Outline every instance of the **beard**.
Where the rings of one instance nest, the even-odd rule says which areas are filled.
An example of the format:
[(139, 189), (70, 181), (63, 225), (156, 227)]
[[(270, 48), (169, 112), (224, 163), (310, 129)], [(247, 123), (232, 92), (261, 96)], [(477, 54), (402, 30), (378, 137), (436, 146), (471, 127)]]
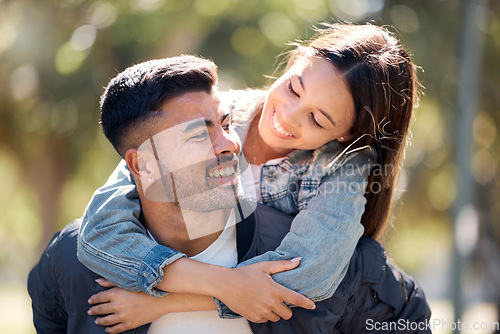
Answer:
[[(167, 166), (160, 160), (158, 161), (161, 175), (161, 178), (157, 180), (145, 190), (146, 198), (153, 201), (160, 202), (173, 202), (183, 209), (204, 212), (220, 209), (226, 209), (236, 206), (239, 201), (243, 199), (244, 193), (239, 176), (238, 161), (238, 157), (235, 154), (231, 155), (223, 155), (216, 158), (198, 162), (169, 173)], [(220, 172), (220, 165), (232, 168), (233, 174), (229, 175), (214, 176), (212, 171), (217, 170)]]
[(211, 188), (199, 193), (193, 193), (188, 195), (183, 191), (183, 197), (178, 197), (178, 205), (183, 209), (200, 212), (207, 212), (222, 209), (227, 209), (235, 207), (243, 198), (244, 196), (243, 188), (238, 177), (234, 183), (228, 184), (222, 186)]

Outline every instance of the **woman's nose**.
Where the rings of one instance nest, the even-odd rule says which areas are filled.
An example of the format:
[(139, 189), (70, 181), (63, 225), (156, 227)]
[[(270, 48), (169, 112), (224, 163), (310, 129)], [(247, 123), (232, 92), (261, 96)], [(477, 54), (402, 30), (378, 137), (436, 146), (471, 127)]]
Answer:
[(298, 103), (294, 103), (293, 102), (287, 104), (283, 106), (282, 117), (281, 117), (283, 122), (285, 126), (293, 128), (297, 128), (300, 127), (301, 121), (301, 108), (299, 104)]

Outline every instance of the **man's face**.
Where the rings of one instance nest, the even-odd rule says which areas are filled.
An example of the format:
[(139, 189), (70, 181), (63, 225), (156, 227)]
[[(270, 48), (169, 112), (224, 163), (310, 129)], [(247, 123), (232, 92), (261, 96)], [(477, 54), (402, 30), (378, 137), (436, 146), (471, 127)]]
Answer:
[(200, 212), (210, 211), (218, 209), (234, 207), (243, 194), (238, 174), (238, 155), (240, 151), (240, 143), (239, 138), (232, 128), (230, 116), (219, 108), (220, 101), (216, 95), (203, 92), (191, 92), (166, 101), (161, 107), (162, 115), (155, 120), (159, 131), (138, 148), (138, 157), (141, 182), (146, 198), (152, 201), (163, 202), (176, 202), (182, 209)]

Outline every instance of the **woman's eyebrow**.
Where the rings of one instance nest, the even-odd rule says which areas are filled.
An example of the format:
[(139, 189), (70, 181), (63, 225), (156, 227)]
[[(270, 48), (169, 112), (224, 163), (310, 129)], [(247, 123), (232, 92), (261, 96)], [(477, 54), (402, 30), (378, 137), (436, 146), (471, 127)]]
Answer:
[(232, 113), (228, 112), (222, 116), (221, 119), (221, 124), (224, 123), (224, 122), (229, 116), (229, 120), (231, 123), (231, 114)]
[[(318, 107), (315, 108), (326, 118), (330, 121), (333, 126), (334, 126), (338, 125), (333, 120), (329, 114), (327, 113), (322, 109)], [(303, 91), (306, 92), (306, 91), (302, 76), (301, 75), (297, 75), (298, 79)]]

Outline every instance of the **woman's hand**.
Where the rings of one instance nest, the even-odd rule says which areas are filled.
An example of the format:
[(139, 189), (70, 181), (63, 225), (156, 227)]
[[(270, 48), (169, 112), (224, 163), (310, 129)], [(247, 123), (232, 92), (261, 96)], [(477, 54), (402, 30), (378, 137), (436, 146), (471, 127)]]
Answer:
[(277, 283), (272, 279), (271, 274), (293, 269), (299, 264), (300, 258), (289, 261), (282, 261), (262, 262), (232, 269), (230, 274), (225, 275), (219, 282), (219, 293), (215, 296), (233, 311), (243, 316), (247, 319), (253, 322), (260, 323), (268, 321), (277, 321), (281, 318), (288, 320), (292, 315), (292, 311), (284, 302), (300, 307), (311, 309), (315, 308), (314, 302), (304, 296)]
[[(282, 261), (262, 262), (237, 268), (222, 268), (221, 275), (211, 275), (203, 277), (204, 283), (214, 287), (214, 295), (233, 311), (253, 322), (260, 323), (268, 321), (277, 321), (281, 318), (289, 319), (293, 313), (285, 303), (308, 309), (314, 309), (315, 305), (311, 300), (296, 292), (286, 288), (277, 283), (270, 276), (275, 273), (293, 269), (299, 264), (301, 258), (288, 261)], [(89, 310), (89, 315), (107, 315), (96, 319), (96, 323), (103, 326), (107, 326), (106, 330), (110, 333), (118, 333), (135, 328), (153, 321), (165, 314), (173, 312), (216, 310), (216, 306), (211, 297), (184, 293), (172, 293), (163, 297), (154, 297), (142, 292), (132, 292), (118, 288), (105, 279), (99, 279), (98, 284), (111, 289), (93, 295), (89, 300), (89, 304), (99, 304)]]
[(143, 292), (132, 292), (116, 287), (111, 283), (103, 278), (96, 281), (103, 287), (111, 287), (111, 289), (97, 293), (89, 299), (89, 304), (99, 304), (89, 309), (88, 315), (105, 315), (107, 316), (96, 318), (97, 325), (106, 326), (107, 333), (118, 333), (135, 328), (153, 321), (167, 313), (167, 305), (163, 302), (163, 298), (153, 297)]

